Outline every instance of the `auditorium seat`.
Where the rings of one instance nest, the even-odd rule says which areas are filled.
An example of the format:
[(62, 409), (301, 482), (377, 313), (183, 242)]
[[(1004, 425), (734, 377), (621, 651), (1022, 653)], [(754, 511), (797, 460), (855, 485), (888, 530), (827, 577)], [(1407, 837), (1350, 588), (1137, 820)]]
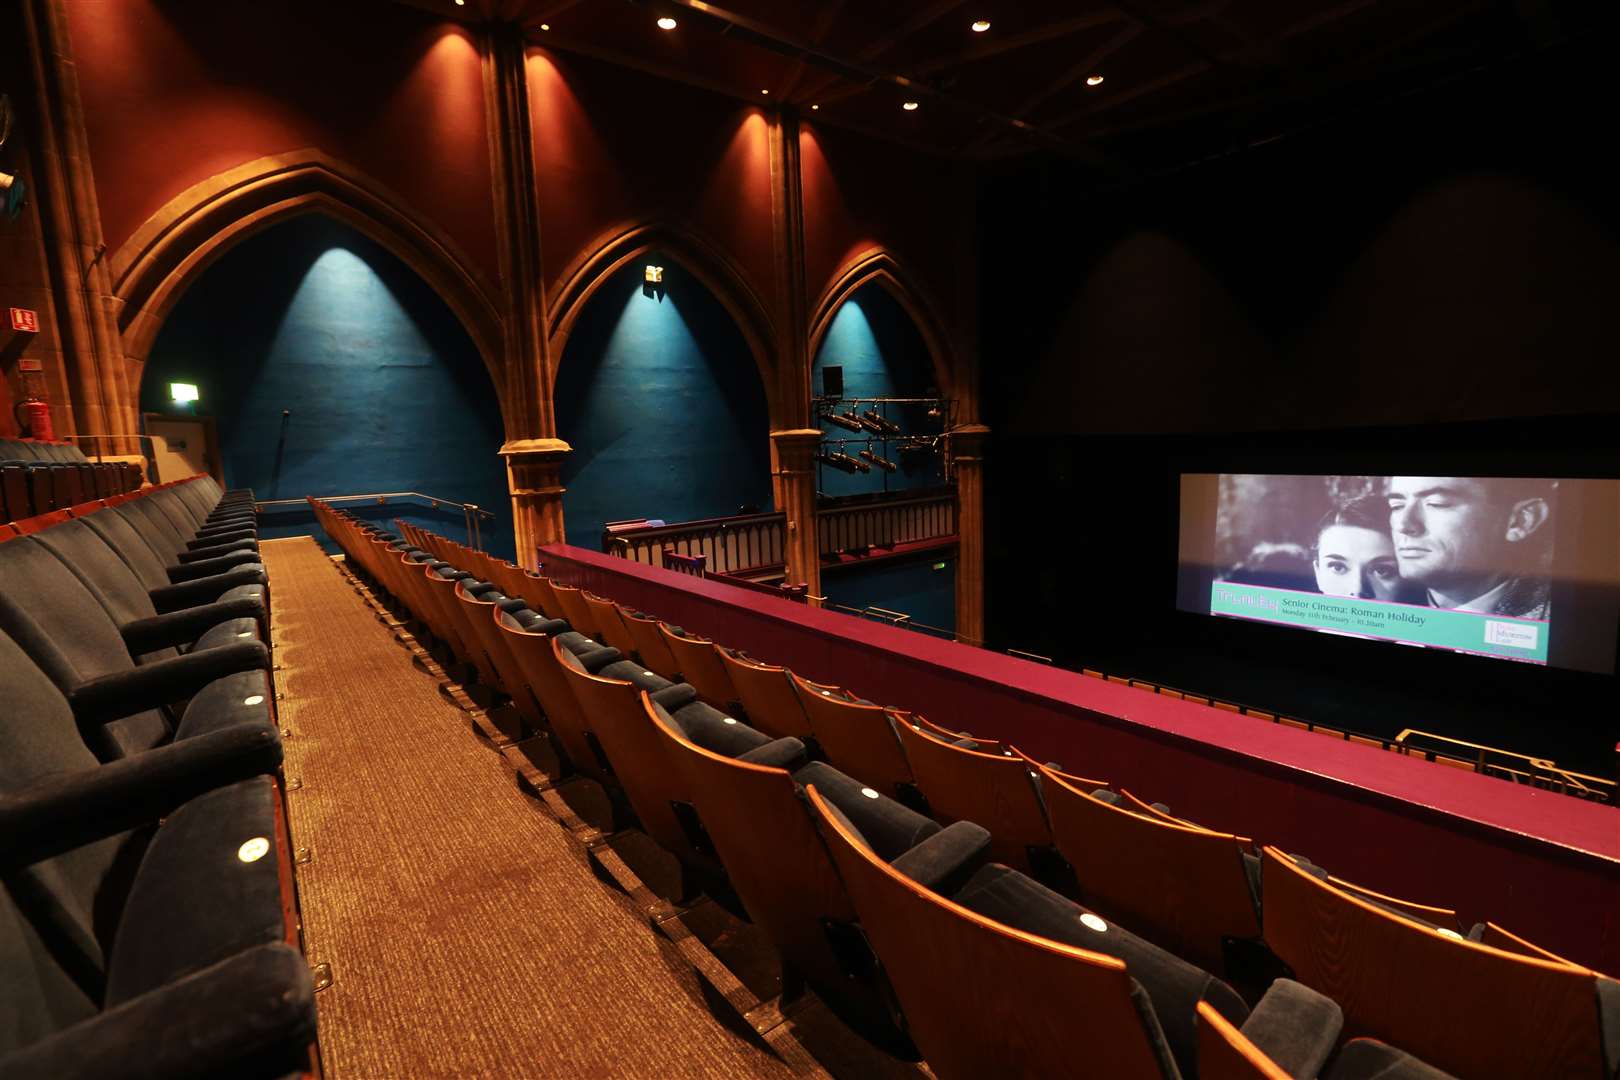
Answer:
[(555, 616), (566, 620), (574, 630), (605, 644), (600, 628), (596, 622), (594, 613), (586, 601), (582, 589), (551, 580), (549, 589), (555, 599), (555, 604), (559, 610), (554, 612)]
[(1263, 933), (1268, 944), (1300, 981), (1335, 999), (1344, 1010), (1346, 1033), (1385, 1040), (1456, 1076), (1570, 1077), (1613, 1077), (1620, 1060), (1620, 985), (1579, 966), (1516, 954), (1447, 934), (1357, 897), (1315, 875), (1273, 847), (1263, 849)]
[(740, 703), (739, 696), (721, 659), (715, 643), (679, 628), (661, 622), (658, 626), (661, 637), (674, 661), (674, 673), (668, 676), (691, 684), (706, 702), (724, 711), (735, 710)]
[(1470, 933), (1470, 939), (1504, 951), (1574, 966), (1579, 966), (1510, 932), (1493, 922), (1487, 921), (1477, 926), (1477, 933)]
[[(695, 702), (697, 693), (688, 685), (672, 683), (627, 659), (610, 646), (578, 655), (554, 639), (552, 653), (617, 786), (623, 790), (644, 831), (700, 881), (713, 881), (724, 875), (697, 819), (685, 778), (671, 769), (666, 752), (650, 728), (639, 697), (645, 691), (669, 710), (678, 711)], [(683, 876), (683, 897), (696, 890), (692, 881)], [(771, 741), (766, 736), (748, 729), (758, 746)], [(716, 725), (739, 727), (743, 725), (716, 718)]]
[(619, 606), (612, 601), (598, 597), (588, 592), (583, 592), (582, 597), (605, 644), (619, 649), (624, 656), (631, 657), (638, 651), (623, 621)]
[(813, 738), (812, 730), (804, 709), (794, 688), (792, 675), (786, 668), (754, 661), (732, 650), (717, 647), (715, 651), (730, 683), (734, 689), (750, 724), (775, 737), (794, 737), (805, 741)]
[(31, 533), (33, 540), (52, 552), (95, 596), (118, 627), (132, 656), (139, 662), (176, 656), (178, 650), (191, 650), (242, 639), (245, 635), (263, 640), (266, 616), (262, 596), (245, 596), (210, 604), (192, 606), (160, 616), (146, 587), (132, 569), (85, 522), (62, 515), (56, 520), (33, 518), (42, 525)]
[(159, 612), (248, 595), (266, 596), (267, 579), (262, 564), (250, 561), (198, 570), (195, 563), (177, 571), (115, 507), (109, 506), (91, 511), (80, 518), (108, 544), (142, 580)]
[(1328, 882), (1357, 897), (1378, 906), (1427, 924), (1451, 935), (1466, 936), (1457, 911), (1447, 908), (1423, 904), (1380, 893), (1329, 874), (1326, 878)]
[(916, 785), (909, 763), (892, 725), (890, 712), (875, 704), (853, 697), (843, 690), (810, 682), (794, 674), (792, 683), (816, 740), (827, 759), (843, 771), (914, 808), (926, 812), (927, 805)]
[[(113, 760), (222, 726), (261, 718), (268, 714), (268, 653), (262, 641), (228, 638), (200, 650), (137, 667), (119, 627), (94, 595), (51, 551), (28, 537), (0, 541), (0, 625), (65, 694), (92, 750), (103, 760)], [(185, 702), (178, 725), (170, 722), (169, 712)]]
[(675, 678), (680, 669), (658, 619), (629, 609), (621, 609), (621, 619), (634, 646), (635, 657), (646, 666), (670, 678)]
[(57, 688), (7, 636), (0, 638), (0, 879), (0, 1016), (0, 1076), (17, 1077), (280, 1075), (303, 1068), (315, 1021), (308, 967), (287, 940), (282, 900), (291, 883), (277, 836), (276, 788), (266, 774), (280, 762), (280, 745), (268, 724), (240, 725), (110, 764), (98, 763), (74, 730), (75, 719)]
[(956, 745), (922, 729), (915, 716), (894, 724), (917, 784), (936, 818), (944, 822), (971, 820), (991, 831), (993, 859), (1024, 871), (1032, 871), (1052, 846), (1052, 836), (1033, 772), (1021, 757), (1011, 757)]
[(1297, 983), (1280, 979), (1251, 1013), (1239, 996), (1221, 980), (1086, 910), (1017, 871), (995, 862), (980, 866), (965, 883), (942, 890), (911, 878), (905, 858), (891, 866), (875, 853), (859, 828), (811, 784), (806, 791), (826, 843), (867, 936), (889, 975), (916, 1045), (939, 1080), (1004, 1075), (1055, 1077), (1177, 1077), (1197, 1074), (1196, 1006), (1206, 1002), (1235, 1024), (1273, 1033), (1289, 1055), (1309, 1063), (1326, 1061), (1340, 1031), (1333, 1003)]
[(461, 604), (466, 624), (476, 636), (491, 670), (484, 674), (498, 691), (506, 696), (529, 732), (539, 731), (544, 723), (543, 708), (527, 682), (500, 629), (496, 617), (499, 612), (508, 613), (519, 621), (538, 622), (541, 617), (529, 610), (522, 599), (508, 597), (492, 585), (480, 592), (464, 581), (455, 594)]
[(784, 997), (791, 999), (794, 984), (801, 978), (851, 1027), (895, 1055), (915, 1058), (915, 1049), (892, 1022), (880, 973), (855, 926), (854, 910), (803, 803), (802, 788), (810, 782), (861, 827), (883, 858), (928, 862), (936, 879), (947, 880), (979, 858), (987, 841), (982, 830), (961, 826), (945, 838), (937, 823), (898, 804), (824, 763), (805, 763), (797, 739), (783, 738), (740, 753), (741, 740), (721, 744), (717, 736), (744, 726), (715, 727), (715, 710), (699, 702), (671, 714), (644, 692), (639, 703), (649, 725), (666, 747), (669, 764), (683, 776), (707, 834), (752, 922), (768, 936), (784, 963)]
[(1245, 867), (1246, 838), (1157, 820), (1093, 796), (1088, 789), (1072, 785), (1056, 772), (1043, 768), (1042, 790), (1056, 848), (1071, 865), (1080, 888), (1080, 900), (1100, 914), (1119, 921), (1180, 956), (1212, 971), (1227, 971), (1226, 943), (1260, 938), (1259, 902)]
[[(1323, 1080), (1451, 1080), (1449, 1075), (1387, 1044), (1371, 1039), (1353, 1039), (1340, 1049), (1324, 1069), (1316, 1071), (1288, 1059), (1285, 1047), (1274, 1058), (1256, 1044), (1268, 1040), (1257, 1030), (1250, 1032), (1257, 1037), (1252, 1039), (1205, 1001), (1198, 1005), (1198, 1080), (1294, 1080), (1318, 1076)], [(1251, 1016), (1251, 1025), (1258, 1029)]]
[(514, 660), (539, 702), (564, 770), (575, 771), (599, 780), (608, 780), (608, 767), (590, 738), (590, 727), (553, 651), (553, 638), (563, 647), (575, 651), (594, 652), (600, 647), (583, 635), (575, 633), (562, 620), (540, 620), (526, 624), (514, 613), (500, 612), (495, 617)]

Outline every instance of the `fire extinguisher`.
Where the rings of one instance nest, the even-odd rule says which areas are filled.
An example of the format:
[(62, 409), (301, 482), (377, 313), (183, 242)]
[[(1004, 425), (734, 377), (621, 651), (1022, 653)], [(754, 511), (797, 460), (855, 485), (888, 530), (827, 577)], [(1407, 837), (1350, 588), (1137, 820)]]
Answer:
[(14, 406), (14, 413), (20, 425), (25, 428), (33, 439), (42, 440), (54, 440), (54, 433), (49, 404), (35, 394), (31, 394)]

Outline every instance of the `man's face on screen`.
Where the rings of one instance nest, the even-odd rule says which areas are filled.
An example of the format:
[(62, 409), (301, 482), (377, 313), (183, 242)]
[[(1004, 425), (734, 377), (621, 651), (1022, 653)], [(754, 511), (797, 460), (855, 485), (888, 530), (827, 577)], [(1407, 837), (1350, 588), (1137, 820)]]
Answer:
[(1507, 523), (1479, 480), (1460, 477), (1392, 476), (1388, 492), (1391, 530), (1400, 576), (1432, 588), (1448, 588), (1490, 576), (1501, 569), (1501, 555)]

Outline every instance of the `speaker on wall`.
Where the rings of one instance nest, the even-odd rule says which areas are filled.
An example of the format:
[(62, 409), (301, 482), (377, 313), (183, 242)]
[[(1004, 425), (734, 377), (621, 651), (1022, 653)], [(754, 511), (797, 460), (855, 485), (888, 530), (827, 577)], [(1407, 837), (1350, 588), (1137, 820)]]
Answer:
[(822, 392), (823, 396), (835, 398), (841, 397), (843, 393), (843, 384), (842, 367), (837, 365), (829, 365), (822, 368)]

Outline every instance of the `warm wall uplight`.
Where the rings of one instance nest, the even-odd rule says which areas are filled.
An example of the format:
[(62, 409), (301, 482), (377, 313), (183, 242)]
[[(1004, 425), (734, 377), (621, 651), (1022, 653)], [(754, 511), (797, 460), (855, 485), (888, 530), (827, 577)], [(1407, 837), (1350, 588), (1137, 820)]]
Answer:
[(675, 29), (678, 24), (676, 19), (667, 16), (656, 19), (656, 25), (661, 29), (667, 31)]
[(1100, 85), (1104, 82), (1104, 76), (1098, 74), (1090, 76), (1086, 79), (1086, 85), (1092, 87)]
[(981, 19), (976, 21), (971, 24), (971, 30), (977, 33), (982, 33), (988, 31), (991, 26), (990, 21)]
[(907, 111), (916, 111), (919, 107), (919, 103), (915, 101), (908, 101), (903, 103), (902, 108)]

